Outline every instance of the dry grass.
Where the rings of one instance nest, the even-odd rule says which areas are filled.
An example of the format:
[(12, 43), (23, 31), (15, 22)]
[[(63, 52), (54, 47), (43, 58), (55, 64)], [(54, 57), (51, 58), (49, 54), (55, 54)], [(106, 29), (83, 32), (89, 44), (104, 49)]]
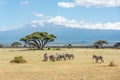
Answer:
[[(0, 49), (0, 80), (119, 80), (120, 78), (120, 50), (116, 49), (62, 49), (58, 51), (56, 50), (41, 50), (43, 51), (38, 50), (34, 50), (18, 49), (9, 49), (3, 48), (5, 49)], [(75, 55), (75, 59), (73, 60), (67, 61), (49, 62), (51, 61), (46, 62), (42, 62), (43, 58), (43, 54), (46, 52), (49, 54), (61, 53), (65, 52), (72, 53)], [(22, 64), (8, 63), (16, 56), (23, 56), (28, 62), (24, 64)], [(104, 58), (105, 63), (101, 64), (96, 64), (92, 57), (93, 54), (100, 55), (102, 55)], [(117, 65), (119, 66), (115, 67), (109, 67), (108, 65), (111, 60), (114, 60)]]

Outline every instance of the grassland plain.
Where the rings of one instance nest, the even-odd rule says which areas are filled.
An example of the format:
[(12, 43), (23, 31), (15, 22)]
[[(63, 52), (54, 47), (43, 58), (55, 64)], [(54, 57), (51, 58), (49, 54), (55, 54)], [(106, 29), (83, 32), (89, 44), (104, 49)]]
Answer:
[[(78, 49), (70, 49), (52, 50), (30, 50), (24, 49), (6, 48), (0, 48), (0, 80), (120, 80), (120, 50), (118, 49)], [(62, 61), (50, 62), (52, 61), (43, 62), (43, 54), (47, 52), (49, 55), (51, 54), (69, 52), (67, 53), (71, 53), (75, 55), (75, 59), (74, 60), (66, 61)], [(8, 63), (16, 56), (22, 56), (29, 62), (22, 64)], [(101, 64), (96, 64), (92, 57), (93, 54), (100, 55), (102, 55), (104, 58), (105, 63)], [(112, 61), (113, 59), (116, 64), (117, 64), (117, 67), (110, 67), (108, 66), (110, 62), (111, 61)]]

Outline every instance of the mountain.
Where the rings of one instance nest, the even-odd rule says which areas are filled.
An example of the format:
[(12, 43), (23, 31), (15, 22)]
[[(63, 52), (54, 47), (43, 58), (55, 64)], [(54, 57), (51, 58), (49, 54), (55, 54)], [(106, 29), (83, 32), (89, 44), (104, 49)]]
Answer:
[(120, 30), (100, 30), (84, 29), (72, 28), (68, 27), (60, 26), (61, 25), (57, 26), (49, 24), (45, 25), (47, 26), (42, 26), (32, 27), (31, 25), (27, 25), (24, 27), (23, 27), (16, 29), (8, 31), (1, 31), (0, 34), (0, 43), (9, 44), (10, 44), (15, 41), (19, 41), (19, 39), (27, 35), (28, 34), (32, 33), (36, 31), (43, 31), (47, 32), (51, 34), (55, 34), (57, 37), (57, 39), (52, 43), (61, 44), (69, 43), (74, 44), (80, 44), (84, 43), (85, 44), (92, 43), (97, 40), (107, 40), (109, 42), (120, 41)]

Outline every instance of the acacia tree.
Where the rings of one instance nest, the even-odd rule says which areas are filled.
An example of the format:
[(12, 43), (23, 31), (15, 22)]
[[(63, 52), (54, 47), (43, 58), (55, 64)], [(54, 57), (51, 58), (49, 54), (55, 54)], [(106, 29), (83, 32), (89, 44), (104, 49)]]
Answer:
[(4, 44), (0, 44), (0, 48), (4, 47)]
[(114, 47), (119, 48), (120, 48), (120, 42), (117, 42), (114, 46)]
[(72, 44), (66, 44), (62, 47), (70, 49), (71, 48), (73, 47)]
[(38, 49), (42, 50), (45, 45), (49, 42), (51, 42), (55, 40), (56, 36), (52, 34), (48, 34), (47, 32), (35, 32), (33, 33), (28, 35), (20, 39), (20, 41), (23, 41), (27, 44), (32, 44), (34, 46)]
[(19, 45), (23, 45), (19, 42), (14, 42), (10, 45), (13, 47), (18, 47)]
[(72, 44), (68, 44), (68, 47), (69, 49), (72, 48)]
[(99, 40), (95, 42), (94, 41), (94, 46), (97, 48), (101, 47), (102, 48), (104, 44), (108, 44), (107, 41), (103, 40)]

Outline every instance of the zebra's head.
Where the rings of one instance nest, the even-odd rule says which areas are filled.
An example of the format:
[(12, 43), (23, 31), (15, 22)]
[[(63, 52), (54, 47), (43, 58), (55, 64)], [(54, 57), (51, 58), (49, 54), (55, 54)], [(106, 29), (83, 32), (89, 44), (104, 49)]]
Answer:
[(96, 58), (96, 55), (93, 55), (92, 59), (93, 57), (93, 59)]

